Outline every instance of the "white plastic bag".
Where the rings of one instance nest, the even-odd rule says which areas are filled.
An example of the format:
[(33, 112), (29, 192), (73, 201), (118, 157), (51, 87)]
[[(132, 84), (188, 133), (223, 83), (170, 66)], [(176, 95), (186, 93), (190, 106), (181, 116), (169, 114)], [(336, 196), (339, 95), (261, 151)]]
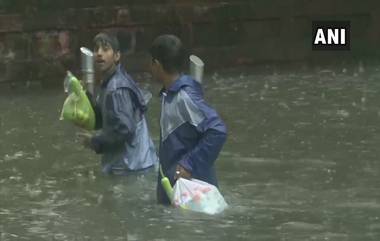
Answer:
[(193, 179), (189, 180), (181, 178), (179, 178), (174, 186), (174, 193), (173, 204), (176, 206), (195, 211), (210, 214), (216, 214), (221, 212), (228, 206), (223, 197), (215, 186), (197, 179)]

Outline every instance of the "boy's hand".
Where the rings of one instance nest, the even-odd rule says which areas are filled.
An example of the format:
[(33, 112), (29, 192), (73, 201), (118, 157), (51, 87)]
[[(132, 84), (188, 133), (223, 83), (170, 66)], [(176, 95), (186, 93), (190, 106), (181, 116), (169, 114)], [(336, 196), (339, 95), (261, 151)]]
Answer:
[(180, 178), (191, 179), (191, 173), (184, 168), (180, 165), (177, 165), (176, 170), (176, 172), (174, 178), (176, 180)]
[(91, 147), (91, 143), (92, 135), (90, 132), (79, 132), (75, 134), (77, 135), (77, 137), (81, 140), (82, 144), (87, 148), (90, 148)]

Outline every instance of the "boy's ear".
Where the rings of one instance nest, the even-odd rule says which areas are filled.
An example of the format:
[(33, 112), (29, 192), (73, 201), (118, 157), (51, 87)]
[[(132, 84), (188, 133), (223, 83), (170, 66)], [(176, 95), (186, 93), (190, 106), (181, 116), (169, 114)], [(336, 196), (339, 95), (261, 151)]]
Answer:
[(156, 59), (153, 59), (154, 64), (161, 68), (162, 68), (162, 64)]
[(115, 54), (115, 61), (118, 62), (120, 61), (121, 54), (120, 51), (116, 51)]

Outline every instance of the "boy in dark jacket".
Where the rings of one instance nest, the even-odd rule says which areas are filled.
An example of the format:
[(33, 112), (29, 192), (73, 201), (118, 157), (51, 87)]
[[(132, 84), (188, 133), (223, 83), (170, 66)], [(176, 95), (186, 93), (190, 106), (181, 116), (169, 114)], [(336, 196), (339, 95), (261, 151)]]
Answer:
[[(226, 140), (226, 127), (215, 110), (208, 105), (203, 98), (202, 86), (190, 76), (181, 73), (181, 69), (186, 59), (185, 51), (181, 42), (176, 36), (170, 35), (162, 35), (155, 39), (150, 49), (150, 53), (152, 57), (152, 77), (164, 85), (160, 93), (162, 98), (160, 123), (161, 133), (160, 137), (159, 158), (164, 175), (168, 177), (173, 186), (178, 178), (195, 178), (217, 186), (217, 180), (214, 168), (214, 163)], [(158, 203), (169, 204), (170, 202), (160, 183), (161, 176), (159, 173), (157, 191)]]
[(110, 33), (103, 32), (95, 36), (94, 41), (94, 45), (95, 65), (98, 72), (101, 76), (101, 81), (99, 90), (94, 101), (94, 107), (97, 118), (96, 122), (99, 129), (94, 135), (88, 135), (84, 137), (85, 145), (89, 147), (99, 154), (102, 154), (102, 169), (104, 173), (109, 174), (124, 175), (131, 171), (136, 171), (148, 169), (158, 162), (158, 160), (153, 143), (149, 134), (147, 123), (144, 114), (147, 108), (147, 101), (136, 84), (119, 63), (120, 57), (120, 52), (119, 43), (116, 37)]

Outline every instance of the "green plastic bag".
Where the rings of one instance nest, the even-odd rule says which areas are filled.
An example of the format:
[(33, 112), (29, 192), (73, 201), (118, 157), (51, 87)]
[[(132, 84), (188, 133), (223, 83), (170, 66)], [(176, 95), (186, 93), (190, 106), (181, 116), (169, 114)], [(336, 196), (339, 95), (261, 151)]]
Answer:
[(161, 179), (161, 184), (170, 201), (172, 202), (173, 200), (173, 189), (168, 178), (163, 174), (162, 166), (160, 164), (159, 170), (162, 178)]
[(64, 83), (65, 92), (69, 93), (69, 94), (64, 103), (63, 106), (60, 119), (62, 120), (66, 120), (70, 121), (76, 125), (85, 129), (89, 130), (93, 130), (95, 127), (95, 114), (90, 102), (79, 80), (68, 70)]

